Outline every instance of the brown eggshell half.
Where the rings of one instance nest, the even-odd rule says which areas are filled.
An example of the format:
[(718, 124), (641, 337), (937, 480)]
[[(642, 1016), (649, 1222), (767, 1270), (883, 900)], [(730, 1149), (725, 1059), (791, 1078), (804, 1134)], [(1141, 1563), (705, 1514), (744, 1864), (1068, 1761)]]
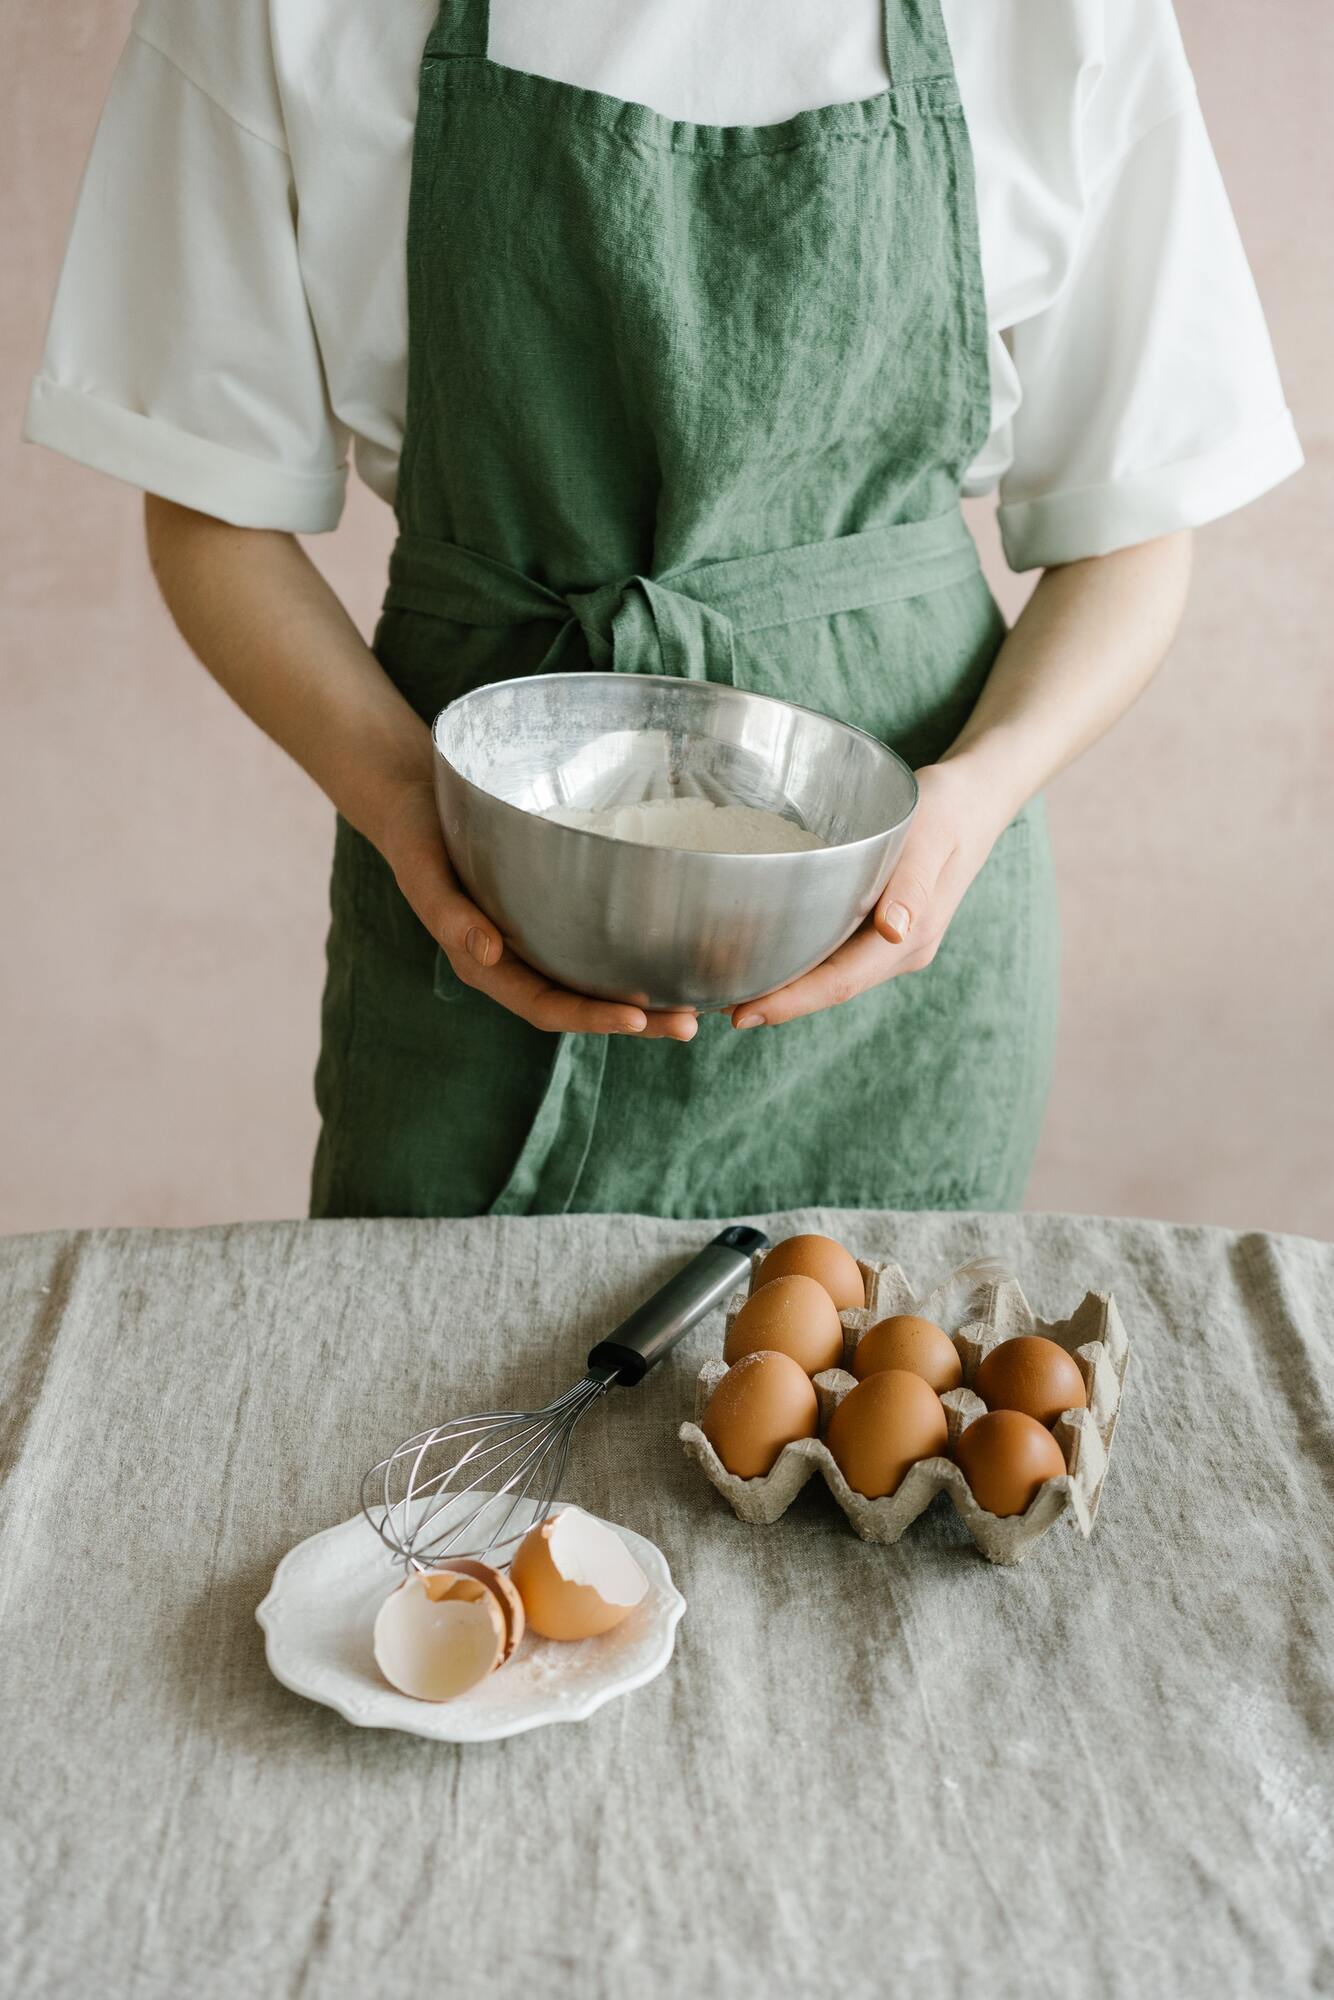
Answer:
[(842, 1365), (844, 1345), (838, 1310), (825, 1287), (814, 1278), (796, 1273), (770, 1280), (759, 1287), (739, 1310), (728, 1332), (723, 1355), (729, 1366), (750, 1353), (770, 1351), (788, 1355), (809, 1375)]
[(757, 1287), (781, 1276), (803, 1275), (813, 1278), (827, 1290), (839, 1310), (864, 1307), (866, 1303), (864, 1279), (854, 1257), (839, 1243), (818, 1234), (801, 1234), (781, 1241), (766, 1254), (757, 1275)]
[(852, 1372), (862, 1381), (872, 1374), (894, 1368), (919, 1375), (939, 1395), (962, 1384), (962, 1363), (957, 1349), (942, 1328), (914, 1314), (898, 1314), (876, 1323), (863, 1336), (853, 1357)]
[(492, 1591), (500, 1606), (505, 1627), (504, 1659), (508, 1660), (522, 1638), (525, 1627), (525, 1617), (522, 1599), (509, 1576), (480, 1561), (462, 1558), (450, 1558), (448, 1568), (479, 1581)]
[(629, 1550), (612, 1529), (576, 1508), (565, 1508), (532, 1528), (521, 1543), (511, 1565), (511, 1579), (522, 1600), (528, 1624), (542, 1636), (556, 1641), (575, 1642), (600, 1635), (620, 1624), (648, 1592), (648, 1580)]
[(947, 1454), (948, 1422), (938, 1395), (920, 1376), (903, 1370), (884, 1370), (868, 1376), (839, 1403), (828, 1423), (825, 1442), (851, 1490), (871, 1499), (895, 1493), (912, 1465), (928, 1457)]
[(486, 1679), (504, 1661), (506, 1645), (505, 1621), (501, 1601), (483, 1581), (443, 1569), (413, 1574), (390, 1593), (378, 1610), (373, 1629), (373, 1650), (378, 1668), (393, 1688), (416, 1699), (439, 1702), (454, 1699)]
[(1086, 1407), (1086, 1390), (1080, 1369), (1069, 1352), (1043, 1336), (1019, 1335), (991, 1348), (978, 1365), (972, 1387), (990, 1411), (1007, 1410), (1019, 1412), (1051, 1426), (1065, 1410)]
[(788, 1355), (765, 1351), (742, 1356), (716, 1386), (699, 1425), (726, 1470), (743, 1479), (767, 1475), (786, 1444), (817, 1434), (819, 1403), (809, 1375)]
[(1001, 1409), (974, 1420), (955, 1441), (954, 1457), (979, 1505), (991, 1514), (1004, 1518), (1024, 1513), (1046, 1480), (1066, 1473), (1065, 1457), (1051, 1432), (1036, 1419), (1019, 1412)]

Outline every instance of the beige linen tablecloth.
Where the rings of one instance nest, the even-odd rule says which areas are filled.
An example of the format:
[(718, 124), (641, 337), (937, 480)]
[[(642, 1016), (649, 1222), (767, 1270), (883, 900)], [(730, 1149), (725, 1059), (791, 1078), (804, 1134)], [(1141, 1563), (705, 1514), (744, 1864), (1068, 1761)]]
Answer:
[(0, 1983), (14, 1995), (225, 1996), (440, 1994), (443, 2000), (659, 1995), (1280, 1996), (1334, 1991), (1330, 1661), (1334, 1656), (1331, 1441), (1334, 1250), (1307, 1240), (1074, 1217), (804, 1213), (762, 1219), (775, 1234), (815, 1226), (927, 1283), (967, 1257), (991, 1250), (1018, 1272), (1039, 1314), (1066, 1314), (1088, 1288), (1114, 1288), (1134, 1346), (1126, 1402), (1094, 1540), (1060, 1523), (1021, 1569), (995, 1570), (978, 1557), (944, 1497), (891, 1549), (860, 1544), (816, 1481), (776, 1528), (743, 1527), (684, 1458), (676, 1435), (700, 1360), (721, 1337), (717, 1315), (637, 1391), (614, 1393), (581, 1430), (567, 1492), (660, 1544), (689, 1603), (672, 1666), (656, 1682), (580, 1723), (464, 1749), (353, 1728), (270, 1679), (253, 1611), (290, 1544), (353, 1513), (360, 1470), (403, 1432), (457, 1409), (540, 1400), (580, 1370), (585, 1348), (711, 1233), (708, 1226), (631, 1218), (332, 1223), (50, 1236), (0, 1244), (4, 1424)]

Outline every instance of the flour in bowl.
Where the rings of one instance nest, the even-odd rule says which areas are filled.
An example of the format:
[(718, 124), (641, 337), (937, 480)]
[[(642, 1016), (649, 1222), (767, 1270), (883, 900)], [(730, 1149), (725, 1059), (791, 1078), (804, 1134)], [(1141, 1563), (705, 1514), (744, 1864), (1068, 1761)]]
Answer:
[(562, 825), (654, 847), (717, 854), (766, 854), (816, 850), (828, 843), (789, 819), (770, 811), (736, 805), (719, 805), (700, 797), (652, 801), (606, 809), (550, 808), (542, 816)]

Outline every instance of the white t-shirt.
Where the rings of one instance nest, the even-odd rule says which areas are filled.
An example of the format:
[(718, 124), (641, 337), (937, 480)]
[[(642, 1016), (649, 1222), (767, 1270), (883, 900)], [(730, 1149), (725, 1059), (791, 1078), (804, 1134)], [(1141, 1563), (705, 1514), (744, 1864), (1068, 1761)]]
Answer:
[[(29, 437), (175, 501), (243, 525), (310, 532), (332, 529), (342, 512), (349, 443), (363, 479), (392, 501), (403, 428), (406, 378), (405, 229), (418, 62), (437, 0), (142, 0), (86, 169), (26, 429)], [(975, 163), (991, 355), (992, 429), (965, 491), (999, 489), (1001, 535), (1015, 569), (1069, 561), (1204, 521), (1244, 504), (1302, 464), (1257, 295), (1213, 156), (1169, 0), (944, 0)], [(492, 0), (490, 53), (497, 62), (645, 103), (664, 115), (711, 124), (767, 124), (820, 104), (861, 99), (887, 87), (880, 0)]]

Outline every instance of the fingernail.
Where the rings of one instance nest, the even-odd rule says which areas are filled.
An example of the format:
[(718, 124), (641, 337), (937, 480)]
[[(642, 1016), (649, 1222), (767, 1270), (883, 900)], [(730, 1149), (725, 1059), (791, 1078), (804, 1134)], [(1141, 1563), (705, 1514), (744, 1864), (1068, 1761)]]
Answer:
[(747, 1029), (765, 1025), (763, 1014), (756, 1012), (748, 1012), (740, 1017), (735, 1024), (738, 1029)]
[(881, 915), (881, 927), (893, 933), (896, 941), (903, 943), (911, 927), (911, 913), (900, 902), (892, 902), (884, 906)]
[(623, 1032), (633, 1035), (638, 1035), (643, 1033), (647, 1026), (647, 1017), (641, 1015), (625, 1025)]
[(480, 927), (473, 927), (468, 933), (466, 939), (466, 947), (470, 955), (479, 963), (485, 967), (490, 961), (492, 948), (491, 938)]
[(694, 1039), (697, 1032), (697, 1023), (692, 1021), (682, 1028), (675, 1031), (675, 1038), (684, 1043), (688, 1043)]

